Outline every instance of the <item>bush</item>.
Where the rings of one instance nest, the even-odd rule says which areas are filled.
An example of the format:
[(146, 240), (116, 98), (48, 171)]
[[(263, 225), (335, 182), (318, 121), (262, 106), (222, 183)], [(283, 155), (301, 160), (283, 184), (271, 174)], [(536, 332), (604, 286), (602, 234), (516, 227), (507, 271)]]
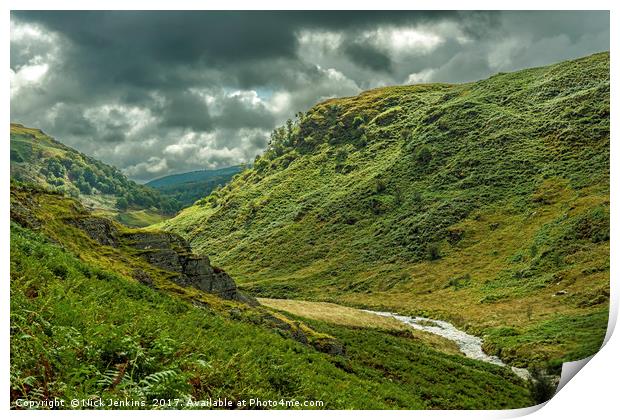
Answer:
[(364, 123), (365, 122), (363, 117), (361, 116), (356, 116), (353, 120), (352, 124), (354, 129), (356, 129), (362, 126)]
[(419, 164), (423, 165), (427, 165), (432, 159), (432, 154), (430, 150), (427, 146), (423, 146), (417, 151), (416, 156), (416, 160)]
[(427, 245), (426, 250), (426, 258), (430, 261), (432, 261), (437, 260), (441, 258), (440, 248), (438, 244), (434, 243), (432, 243)]

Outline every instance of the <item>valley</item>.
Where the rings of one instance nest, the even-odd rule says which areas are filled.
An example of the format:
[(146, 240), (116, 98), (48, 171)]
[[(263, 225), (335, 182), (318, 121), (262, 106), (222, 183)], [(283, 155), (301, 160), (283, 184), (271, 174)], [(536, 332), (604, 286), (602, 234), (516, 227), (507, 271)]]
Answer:
[(595, 354), (606, 333), (609, 303), (609, 52), (549, 66), (499, 74), (481, 81), (462, 84), (425, 84), (377, 88), (353, 97), (327, 99), (273, 132), (268, 148), (251, 165), (173, 175), (142, 186), (126, 178), (119, 170), (77, 152), (39, 130), (11, 123), (11, 401), (92, 398), (137, 400), (152, 408), (154, 399), (179, 398), (192, 408), (209, 399), (242, 400), (291, 398), (324, 402), (327, 409), (499, 409), (531, 406), (550, 398), (562, 363)]
[(541, 364), (554, 366), (592, 354), (600, 345), (606, 329), (609, 290), (609, 54), (603, 53), (551, 66), (498, 75), (482, 81), (460, 85), (439, 84), (389, 87), (367, 91), (356, 97), (333, 99), (316, 105), (285, 130), (276, 133), (268, 150), (230, 183), (156, 227), (181, 234), (199, 252), (207, 252), (238, 281), (241, 289), (260, 297), (331, 302), (347, 306), (445, 320), (470, 333), (484, 338), (484, 350), (518, 367)]

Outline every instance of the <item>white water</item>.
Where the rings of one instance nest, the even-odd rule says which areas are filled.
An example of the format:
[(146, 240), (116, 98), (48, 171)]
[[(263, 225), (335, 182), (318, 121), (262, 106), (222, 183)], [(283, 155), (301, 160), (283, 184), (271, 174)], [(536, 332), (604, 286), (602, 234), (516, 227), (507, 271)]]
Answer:
[[(466, 357), (501, 366), (508, 366), (500, 358), (486, 354), (482, 348), (482, 339), (458, 329), (449, 322), (421, 317), (412, 317), (404, 316), (388, 312), (382, 312), (366, 310), (363, 311), (381, 316), (393, 318), (415, 329), (424, 331), (441, 336), (456, 343), (461, 351)], [(510, 367), (515, 374), (524, 379), (529, 379), (530, 375), (527, 369)]]

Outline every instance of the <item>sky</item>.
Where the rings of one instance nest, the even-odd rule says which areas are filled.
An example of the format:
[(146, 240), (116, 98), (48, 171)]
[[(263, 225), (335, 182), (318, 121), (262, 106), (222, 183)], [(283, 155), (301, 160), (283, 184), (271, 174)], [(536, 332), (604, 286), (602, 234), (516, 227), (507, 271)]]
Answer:
[(213, 169), (251, 161), (266, 148), (270, 132), (296, 114), (327, 98), (354, 95), (371, 88), (389, 85), (435, 82), (459, 83), (484, 79), (496, 73), (543, 65), (609, 50), (609, 13), (604, 11), (462, 12), (451, 11), (237, 12), (192, 11), (187, 12), (91, 11), (12, 11), (11, 16), (10, 80), (11, 84), (11, 121), (38, 128), (71, 147), (121, 169), (129, 178), (142, 182), (167, 175), (201, 169)]

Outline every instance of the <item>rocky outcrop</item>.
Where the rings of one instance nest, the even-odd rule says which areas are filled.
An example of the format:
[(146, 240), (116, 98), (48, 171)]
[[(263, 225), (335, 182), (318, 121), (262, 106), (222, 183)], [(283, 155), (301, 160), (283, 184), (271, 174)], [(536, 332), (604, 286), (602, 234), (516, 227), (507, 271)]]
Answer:
[(318, 333), (304, 325), (302, 328), (302, 323), (283, 319), (273, 314), (267, 313), (262, 315), (262, 322), (278, 331), (282, 334), (291, 338), (305, 345), (311, 346), (316, 350), (327, 354), (344, 356), (346, 352), (345, 346), (340, 341), (333, 337)]
[(219, 269), (212, 267), (207, 256), (199, 256), (192, 253), (189, 244), (181, 237), (175, 234), (164, 232), (138, 232), (123, 234), (123, 243), (127, 246), (140, 250), (143, 258), (153, 265), (167, 271), (178, 273), (174, 280), (178, 285), (189, 286), (211, 293), (216, 294), (226, 299), (241, 300), (236, 284), (228, 274)]
[[(129, 230), (106, 218), (93, 215), (76, 201), (64, 198), (60, 194), (25, 185), (11, 184), (11, 220), (23, 226), (36, 230), (46, 229), (48, 219), (44, 206), (45, 201), (52, 197), (62, 198), (66, 212), (58, 216), (62, 223), (78, 229), (98, 244), (122, 250), (121, 256), (127, 253), (145, 260), (152, 266), (167, 271), (166, 278), (184, 287), (192, 287), (227, 299), (240, 301), (252, 305), (258, 305), (257, 300), (239, 292), (233, 279), (224, 271), (211, 265), (208, 257), (194, 254), (188, 242), (177, 234), (166, 232), (156, 232)], [(151, 287), (156, 287), (152, 274), (135, 266), (132, 276), (136, 281)], [(56, 235), (49, 235), (52, 241)]]
[(90, 238), (101, 244), (116, 247), (119, 245), (118, 236), (118, 231), (111, 221), (107, 219), (98, 217), (90, 217), (86, 216), (86, 217), (67, 219), (68, 223), (73, 225), (84, 231)]
[[(226, 272), (211, 265), (208, 257), (193, 254), (190, 246), (187, 241), (178, 235), (166, 232), (125, 232), (118, 229), (114, 222), (104, 218), (89, 215), (83, 217), (67, 219), (67, 223), (77, 227), (87, 234), (92, 239), (102, 245), (117, 247), (125, 247), (139, 251), (138, 255), (152, 265), (173, 274), (170, 279), (181, 286), (188, 287), (193, 287), (206, 292), (214, 294), (226, 299), (241, 301), (250, 304), (258, 304), (255, 299), (245, 296), (238, 291), (235, 282)], [(144, 284), (153, 285), (152, 279), (143, 270), (139, 270), (134, 273), (134, 278)]]
[(23, 187), (19, 189), (19, 194), (17, 189), (11, 186), (11, 194), (10, 217), (11, 220), (25, 227), (36, 229), (41, 225), (40, 220), (33, 213), (32, 209), (38, 207), (38, 204), (33, 197), (31, 189), (28, 187)]

